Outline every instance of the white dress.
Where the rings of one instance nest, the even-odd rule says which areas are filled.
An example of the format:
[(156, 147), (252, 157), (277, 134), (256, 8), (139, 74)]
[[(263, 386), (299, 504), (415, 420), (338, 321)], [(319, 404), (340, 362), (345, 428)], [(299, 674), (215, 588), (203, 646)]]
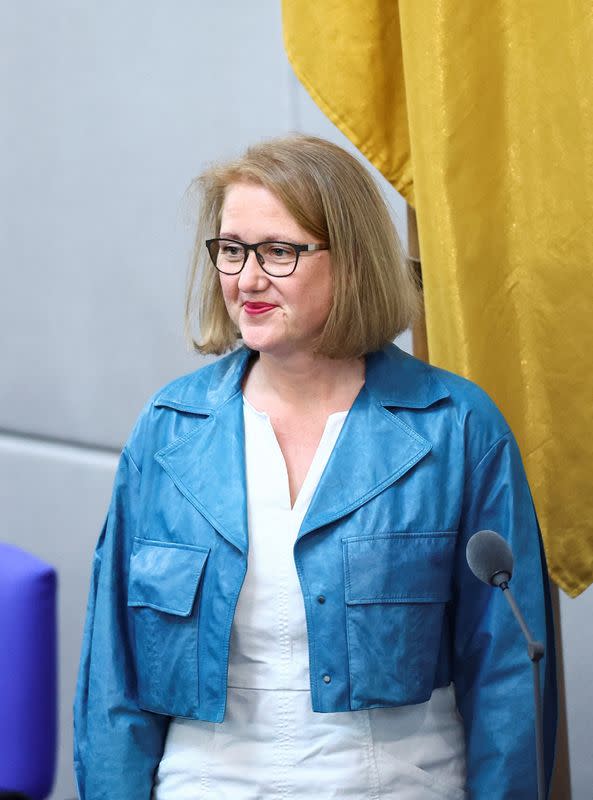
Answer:
[(347, 411), (330, 415), (318, 448), (295, 504), (291, 509), (286, 466), (268, 416), (244, 401), (249, 539), (248, 569), (238, 602), (231, 635), (226, 716), (222, 723), (172, 719), (153, 790), (153, 800), (283, 800), (287, 798), (310, 798), (316, 800), (436, 800), (465, 798), (465, 760), (463, 730), (451, 687), (435, 690), (429, 702), (412, 706), (333, 713), (314, 713), (311, 707), (305, 609), (293, 557), (293, 545), (314, 492), (343, 425)]

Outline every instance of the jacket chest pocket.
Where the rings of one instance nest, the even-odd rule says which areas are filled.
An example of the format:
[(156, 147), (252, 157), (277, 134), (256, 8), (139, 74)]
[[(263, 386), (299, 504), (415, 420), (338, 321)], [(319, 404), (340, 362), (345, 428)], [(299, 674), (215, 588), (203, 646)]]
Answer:
[(173, 716), (196, 716), (198, 709), (198, 647), (199, 589), (209, 550), (202, 547), (135, 539), (130, 564), (128, 595), (128, 605), (133, 627), (137, 678), (138, 702), (143, 709)]
[(445, 606), (450, 598), (456, 533), (448, 532), (394, 533), (343, 539), (347, 630), (352, 708), (418, 703), (428, 700), (434, 687), (442, 635)]

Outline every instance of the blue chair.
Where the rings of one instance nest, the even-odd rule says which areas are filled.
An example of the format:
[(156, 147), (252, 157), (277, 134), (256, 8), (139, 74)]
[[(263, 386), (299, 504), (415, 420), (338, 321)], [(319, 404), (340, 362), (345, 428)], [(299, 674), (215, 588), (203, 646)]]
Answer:
[(55, 569), (15, 546), (0, 543), (0, 797), (24, 797), (33, 800), (44, 800), (51, 792), (55, 773), (57, 726), (57, 655), (56, 600), (57, 579)]

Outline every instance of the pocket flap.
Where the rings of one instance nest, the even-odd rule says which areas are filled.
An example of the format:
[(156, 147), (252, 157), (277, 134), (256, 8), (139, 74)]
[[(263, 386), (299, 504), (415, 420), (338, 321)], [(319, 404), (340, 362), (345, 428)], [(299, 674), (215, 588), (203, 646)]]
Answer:
[(150, 607), (164, 612), (181, 616), (187, 616), (191, 614), (197, 590), (209, 552), (208, 548), (182, 544), (158, 542), (150, 540), (135, 539), (130, 564), (128, 595), (128, 606), (141, 606)]
[(456, 533), (452, 531), (419, 533), (390, 533), (373, 536), (347, 538), (343, 540), (346, 602), (350, 604), (401, 602), (417, 603), (430, 602), (447, 602), (451, 593), (451, 577), (455, 546)]

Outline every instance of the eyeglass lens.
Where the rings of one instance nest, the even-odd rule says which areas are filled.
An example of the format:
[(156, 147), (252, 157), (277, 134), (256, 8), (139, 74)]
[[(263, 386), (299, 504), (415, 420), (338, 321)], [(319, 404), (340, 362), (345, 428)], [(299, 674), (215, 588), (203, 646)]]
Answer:
[[(289, 244), (278, 242), (267, 242), (258, 245), (256, 253), (259, 264), (269, 273), (278, 276), (292, 273), (297, 258), (297, 251)], [(246, 249), (243, 244), (232, 240), (217, 239), (210, 244), (210, 254), (213, 262), (218, 270), (227, 274), (235, 274), (240, 272), (246, 260)]]

